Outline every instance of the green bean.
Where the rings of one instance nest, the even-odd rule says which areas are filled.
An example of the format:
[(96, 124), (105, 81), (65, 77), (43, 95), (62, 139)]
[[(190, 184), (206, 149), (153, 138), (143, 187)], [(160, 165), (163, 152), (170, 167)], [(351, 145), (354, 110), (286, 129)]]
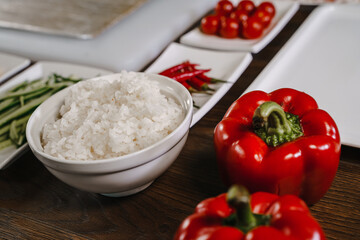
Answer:
[(29, 82), (28, 81), (24, 81), (24, 82), (14, 87), (13, 89), (9, 90), (9, 92), (13, 92), (17, 91), (21, 89), (24, 89), (27, 85), (28, 87)]
[(27, 122), (31, 115), (34, 109), (49, 97), (55, 93), (82, 80), (83, 79), (76, 79), (72, 77), (64, 77), (54, 73), (45, 78), (30, 81), (26, 81), (14, 87), (6, 93), (0, 96), (0, 150), (14, 144), (19, 147), (26, 142), (25, 131)]
[(0, 119), (14, 111), (19, 108), (21, 107), (18, 105), (16, 105), (8, 109), (0, 114)]
[(25, 143), (26, 137), (25, 139), (25, 134), (21, 134), (18, 139), (16, 143), (15, 144), (19, 147), (23, 144)]
[(1, 142), (8, 139), (8, 135), (6, 134), (2, 134), (4, 135), (0, 135), (0, 142)]
[(0, 104), (0, 112), (1, 112), (16, 104), (17, 100), (13, 99), (7, 99), (3, 101)]
[(25, 136), (26, 124), (23, 123), (22, 125), (18, 126), (19, 125), (16, 120), (13, 120), (10, 125), (10, 127), (9, 136), (13, 143), (17, 146), (21, 146), (23, 143), (25, 139)]
[[(31, 113), (21, 118), (17, 119), (16, 123), (16, 127), (21, 126), (19, 125), (25, 124), (25, 126), (27, 122), (31, 115)], [(9, 132), (10, 128), (10, 123), (6, 125), (1, 128), (0, 129), (0, 135), (2, 135)]]
[(38, 98), (32, 100), (27, 103), (22, 107), (13, 112), (1, 119), (0, 120), (0, 126), (2, 126), (6, 123), (9, 122), (14, 119), (21, 116), (37, 107), (39, 105), (49, 97), (51, 96), (51, 93), (48, 93)]
[(16, 143), (16, 144), (18, 147), (22, 145), (24, 142), (25, 144), (26, 138), (25, 134), (26, 130), (26, 123), (23, 123), (19, 132), (20, 134), (17, 142)]
[(48, 90), (50, 88), (45, 86), (40, 88), (30, 89), (20, 90), (15, 92), (9, 93), (1, 97), (0, 96), (0, 100), (6, 99), (9, 98), (17, 97), (29, 94), (37, 93), (35, 92), (40, 91)]
[(19, 137), (18, 133), (18, 129), (16, 127), (16, 120), (13, 120), (10, 125), (10, 129), (9, 134), (10, 139), (15, 143)]
[(5, 140), (1, 142), (0, 143), (0, 150), (4, 149), (12, 145), (13, 145), (13, 143), (11, 139), (6, 139), (8, 140)]
[(22, 106), (20, 107), (24, 106), (25, 102), (24, 104), (24, 96), (23, 95), (19, 97), (20, 106)]
[(61, 82), (63, 83), (55, 83), (48, 87), (51, 87), (53, 89), (62, 89), (67, 87), (71, 85), (73, 85), (73, 83), (65, 82)]
[(75, 83), (76, 83), (82, 80), (83, 79), (68, 77), (64, 77), (59, 75), (55, 73), (54, 72), (53, 76), (56, 80), (59, 79), (60, 79), (61, 83), (63, 81), (69, 81)]
[(38, 79), (30, 81), (25, 81), (20, 84), (17, 85), (8, 91), (9, 92), (17, 92), (15, 91), (23, 90), (27, 88), (33, 88), (35, 85), (35, 87), (39, 84), (44, 84), (43, 81), (43, 79)]
[(24, 100), (26, 101), (39, 96), (43, 95), (45, 93), (50, 91), (52, 89), (48, 88), (44, 88), (40, 91), (37, 91), (33, 93), (29, 94), (25, 96), (24, 95)]

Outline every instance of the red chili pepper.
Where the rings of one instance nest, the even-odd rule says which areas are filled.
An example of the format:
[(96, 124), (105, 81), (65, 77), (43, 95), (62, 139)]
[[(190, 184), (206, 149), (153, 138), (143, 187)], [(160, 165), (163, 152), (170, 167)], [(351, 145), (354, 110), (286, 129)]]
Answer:
[(195, 210), (195, 213), (186, 218), (179, 227), (175, 235), (174, 240), (194, 240), (198, 239), (211, 240), (276, 240), (298, 239), (305, 240), (325, 240), (325, 236), (320, 226), (317, 222), (311, 215), (305, 203), (299, 198), (293, 195), (288, 195), (280, 196), (264, 192), (259, 192), (255, 193), (250, 196), (248, 191), (244, 188), (239, 186), (234, 186), (226, 193), (213, 198), (206, 199), (198, 204)]
[(210, 83), (216, 83), (220, 82), (224, 83), (228, 82), (220, 79), (211, 78), (205, 75), (206, 74), (201, 74), (197, 76), (200, 77), (198, 78), (205, 82)]
[(189, 92), (193, 93), (194, 91), (194, 93), (197, 92), (199, 92), (191, 86), (185, 81), (181, 83)]
[(195, 64), (191, 64), (193, 65), (189, 65), (185, 67), (182, 71), (183, 72), (191, 72), (199, 69), (195, 69), (197, 68), (195, 67), (199, 65)]
[[(187, 61), (167, 69), (158, 74), (169, 77), (181, 83), (186, 83), (186, 88), (191, 92), (199, 92), (208, 94), (210, 93), (206, 91), (215, 91), (209, 87), (208, 83), (225, 82), (225, 81), (214, 79), (208, 77), (204, 74), (212, 69), (198, 69), (195, 67), (199, 64), (194, 64)], [(192, 89), (189, 87), (192, 86)]]
[(214, 89), (210, 88), (208, 84), (205, 82), (204, 82), (195, 76), (196, 77), (193, 77), (188, 80), (189, 84), (199, 91), (215, 91)]
[(316, 101), (308, 94), (292, 89), (284, 88), (272, 92), (268, 94), (262, 91), (249, 92), (238, 99), (231, 105), (224, 117), (215, 128), (214, 141), (218, 164), (222, 177), (227, 185), (241, 184), (248, 188), (251, 192), (264, 191), (280, 195), (289, 194), (298, 195), (309, 204), (314, 204), (322, 198), (329, 188), (334, 178), (339, 164), (341, 144), (338, 129), (334, 121), (328, 113), (318, 108)]
[(181, 70), (186, 68), (190, 66), (193, 67), (198, 65), (196, 64), (192, 64), (188, 61), (186, 61), (182, 63), (174, 66), (163, 71), (158, 74), (166, 76), (171, 76), (172, 74), (178, 72), (176, 71), (181, 71)]
[(198, 77), (203, 81), (209, 83), (211, 83), (211, 78), (209, 77), (204, 74), (199, 74)]
[(199, 70), (195, 70), (190, 72), (178, 73), (171, 76), (171, 78), (179, 82), (185, 81), (193, 77), (203, 73), (208, 72), (211, 70), (209, 69), (201, 69)]

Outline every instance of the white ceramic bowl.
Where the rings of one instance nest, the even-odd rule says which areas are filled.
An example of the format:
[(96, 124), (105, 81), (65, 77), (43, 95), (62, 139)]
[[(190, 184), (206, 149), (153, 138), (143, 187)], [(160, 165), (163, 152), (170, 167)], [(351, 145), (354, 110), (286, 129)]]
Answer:
[[(154, 180), (167, 170), (176, 159), (186, 142), (193, 114), (193, 103), (190, 93), (179, 83), (169, 78), (154, 74), (147, 74), (151, 80), (160, 82), (160, 87), (162, 93), (177, 100), (181, 105), (184, 111), (184, 119), (178, 127), (171, 133), (163, 139), (153, 145), (139, 151), (126, 155), (114, 158), (101, 160), (62, 160), (44, 153), (40, 138), (43, 126), (45, 123), (54, 121), (58, 115), (59, 108), (63, 103), (69, 88), (63, 90), (51, 97), (39, 106), (34, 112), (28, 122), (26, 130), (26, 135), (28, 143), (32, 151), (35, 155), (54, 176), (71, 186), (85, 191), (103, 194), (109, 196), (124, 196), (133, 194), (143, 190), (149, 186)], [(97, 78), (113, 78), (117, 74)]]

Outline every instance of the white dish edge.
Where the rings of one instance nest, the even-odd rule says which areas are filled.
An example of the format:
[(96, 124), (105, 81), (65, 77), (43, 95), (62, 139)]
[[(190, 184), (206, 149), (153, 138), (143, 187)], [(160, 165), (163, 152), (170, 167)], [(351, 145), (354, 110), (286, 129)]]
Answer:
[(16, 63), (10, 66), (8, 66), (8, 70), (0, 74), (0, 83), (12, 76), (23, 69), (30, 65), (30, 59), (29, 59), (14, 55), (1, 52), (0, 53), (1, 57), (6, 58), (11, 58), (12, 60), (12, 61), (16, 62)]

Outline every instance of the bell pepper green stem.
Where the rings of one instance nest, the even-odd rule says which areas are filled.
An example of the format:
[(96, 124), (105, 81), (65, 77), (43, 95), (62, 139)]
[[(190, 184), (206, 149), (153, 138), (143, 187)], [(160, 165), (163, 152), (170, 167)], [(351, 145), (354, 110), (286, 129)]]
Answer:
[(229, 190), (227, 194), (227, 201), (229, 205), (235, 209), (235, 213), (229, 217), (225, 219), (224, 224), (227, 225), (236, 227), (245, 233), (258, 226), (263, 225), (269, 225), (270, 221), (270, 216), (266, 215), (254, 214), (251, 209), (250, 202), (250, 194), (246, 188), (242, 186), (238, 185), (233, 185)]
[(261, 138), (270, 146), (277, 146), (283, 143), (291, 141), (303, 135), (303, 134), (298, 116), (285, 112), (280, 105), (275, 102), (269, 101), (260, 105), (255, 111), (253, 117), (253, 128), (255, 133)]

